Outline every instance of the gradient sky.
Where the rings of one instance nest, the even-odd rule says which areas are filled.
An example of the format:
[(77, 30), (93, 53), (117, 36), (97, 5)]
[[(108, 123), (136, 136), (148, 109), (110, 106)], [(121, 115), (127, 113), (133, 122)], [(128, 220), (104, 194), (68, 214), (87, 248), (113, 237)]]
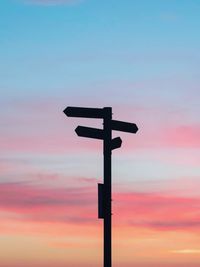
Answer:
[(137, 135), (119, 133), (123, 140), (123, 147), (113, 152), (113, 267), (197, 267), (200, 263), (200, 91), (200, 51), (200, 4), (199, 0), (16, 0), (1, 0), (0, 7), (0, 134), (0, 267), (102, 267), (102, 220), (97, 220), (97, 183), (102, 181), (102, 142), (78, 138), (74, 132), (77, 125), (81, 125), (102, 127), (102, 121), (67, 118), (62, 112), (66, 106), (113, 107), (113, 118), (137, 123), (139, 130)]

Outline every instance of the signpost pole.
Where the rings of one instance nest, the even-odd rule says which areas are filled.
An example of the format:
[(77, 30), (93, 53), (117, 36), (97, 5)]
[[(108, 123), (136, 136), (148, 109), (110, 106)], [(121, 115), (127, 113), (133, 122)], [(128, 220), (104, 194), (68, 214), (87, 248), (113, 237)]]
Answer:
[(111, 188), (112, 178), (111, 162), (112, 150), (121, 147), (122, 141), (120, 137), (112, 139), (112, 130), (134, 133), (138, 132), (138, 128), (136, 124), (120, 121), (112, 120), (112, 107), (104, 107), (103, 109), (97, 108), (67, 107), (63, 112), (69, 117), (77, 117), (88, 118), (103, 119), (103, 130), (89, 127), (79, 126), (75, 130), (78, 136), (97, 139), (103, 140), (104, 166), (104, 184), (98, 184), (98, 198), (99, 204), (98, 217), (104, 220), (104, 267), (112, 267), (112, 234), (111, 230), (112, 222), (111, 218), (112, 214), (112, 192)]
[(104, 161), (104, 267), (111, 267), (112, 265), (112, 252), (111, 250), (112, 246), (111, 241), (112, 243), (111, 224), (111, 196), (111, 155), (112, 151), (111, 147), (112, 135), (111, 123), (112, 119), (112, 108), (108, 107), (105, 107), (104, 110), (105, 110), (104, 125), (103, 130), (104, 128), (104, 139), (103, 143)]

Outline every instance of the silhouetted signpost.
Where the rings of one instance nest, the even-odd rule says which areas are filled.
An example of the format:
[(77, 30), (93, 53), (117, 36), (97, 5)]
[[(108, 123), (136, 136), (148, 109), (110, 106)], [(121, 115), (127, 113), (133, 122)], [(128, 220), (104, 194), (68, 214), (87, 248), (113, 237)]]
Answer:
[(96, 108), (68, 107), (63, 112), (69, 117), (77, 117), (88, 118), (103, 119), (103, 129), (99, 129), (81, 126), (78, 126), (75, 130), (78, 136), (103, 140), (104, 166), (104, 184), (98, 184), (98, 217), (104, 220), (104, 267), (111, 267), (112, 265), (111, 243), (112, 239), (111, 232), (111, 203), (112, 199), (111, 176), (111, 156), (112, 150), (116, 149), (121, 147), (122, 141), (120, 137), (112, 139), (112, 130), (127, 132), (135, 134), (138, 130), (137, 124), (113, 120), (112, 119), (112, 107)]

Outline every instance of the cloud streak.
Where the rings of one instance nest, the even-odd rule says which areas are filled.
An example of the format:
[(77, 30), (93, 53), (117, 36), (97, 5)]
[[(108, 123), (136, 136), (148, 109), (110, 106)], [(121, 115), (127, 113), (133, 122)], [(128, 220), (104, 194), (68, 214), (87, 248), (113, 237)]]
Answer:
[(37, 186), (32, 186), (27, 184), (21, 183), (4, 183), (0, 185), (0, 206), (1, 210), (6, 211), (17, 213), (22, 215), (22, 220), (27, 220), (53, 222), (67, 222), (80, 223), (92, 222), (95, 218), (94, 205), (95, 201), (94, 199), (95, 195), (91, 187), (83, 188), (72, 188), (68, 189), (58, 188), (45, 188)]
[(172, 253), (179, 254), (200, 254), (200, 249), (183, 249), (181, 250), (175, 250), (171, 251)]
[[(22, 183), (4, 183), (0, 185), (0, 210), (8, 212), (13, 212), (21, 215), (22, 220), (50, 222), (66, 222), (76, 224), (94, 224), (97, 220), (97, 190), (88, 184), (86, 187), (74, 188), (48, 188), (29, 185)], [(135, 227), (141, 227), (164, 231), (175, 230), (184, 230), (182, 229), (195, 230), (200, 229), (200, 199), (198, 198), (172, 196), (164, 194), (146, 193), (129, 193), (126, 192), (114, 194), (113, 211), (118, 225), (123, 225)]]
[(48, 5), (68, 5), (77, 3), (81, 1), (82, 0), (27, 0), (24, 2), (38, 5), (50, 6)]
[[(200, 198), (178, 197), (165, 194), (147, 193), (127, 193), (118, 195), (118, 202), (116, 209), (116, 213), (120, 214), (120, 218), (126, 218), (126, 222), (122, 220), (122, 223), (130, 224), (136, 227), (142, 227), (155, 229), (164, 231), (173, 230), (179, 230), (186, 229), (190, 230), (195, 229), (200, 229)], [(123, 202), (127, 204), (122, 208), (121, 204), (120, 204), (118, 208), (118, 204)]]

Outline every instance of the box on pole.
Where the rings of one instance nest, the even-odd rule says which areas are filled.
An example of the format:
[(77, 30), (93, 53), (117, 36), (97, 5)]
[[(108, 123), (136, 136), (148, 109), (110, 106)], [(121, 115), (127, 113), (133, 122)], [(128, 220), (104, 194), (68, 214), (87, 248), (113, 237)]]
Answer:
[(104, 184), (102, 184), (98, 183), (98, 217), (99, 219), (103, 219), (104, 217)]

